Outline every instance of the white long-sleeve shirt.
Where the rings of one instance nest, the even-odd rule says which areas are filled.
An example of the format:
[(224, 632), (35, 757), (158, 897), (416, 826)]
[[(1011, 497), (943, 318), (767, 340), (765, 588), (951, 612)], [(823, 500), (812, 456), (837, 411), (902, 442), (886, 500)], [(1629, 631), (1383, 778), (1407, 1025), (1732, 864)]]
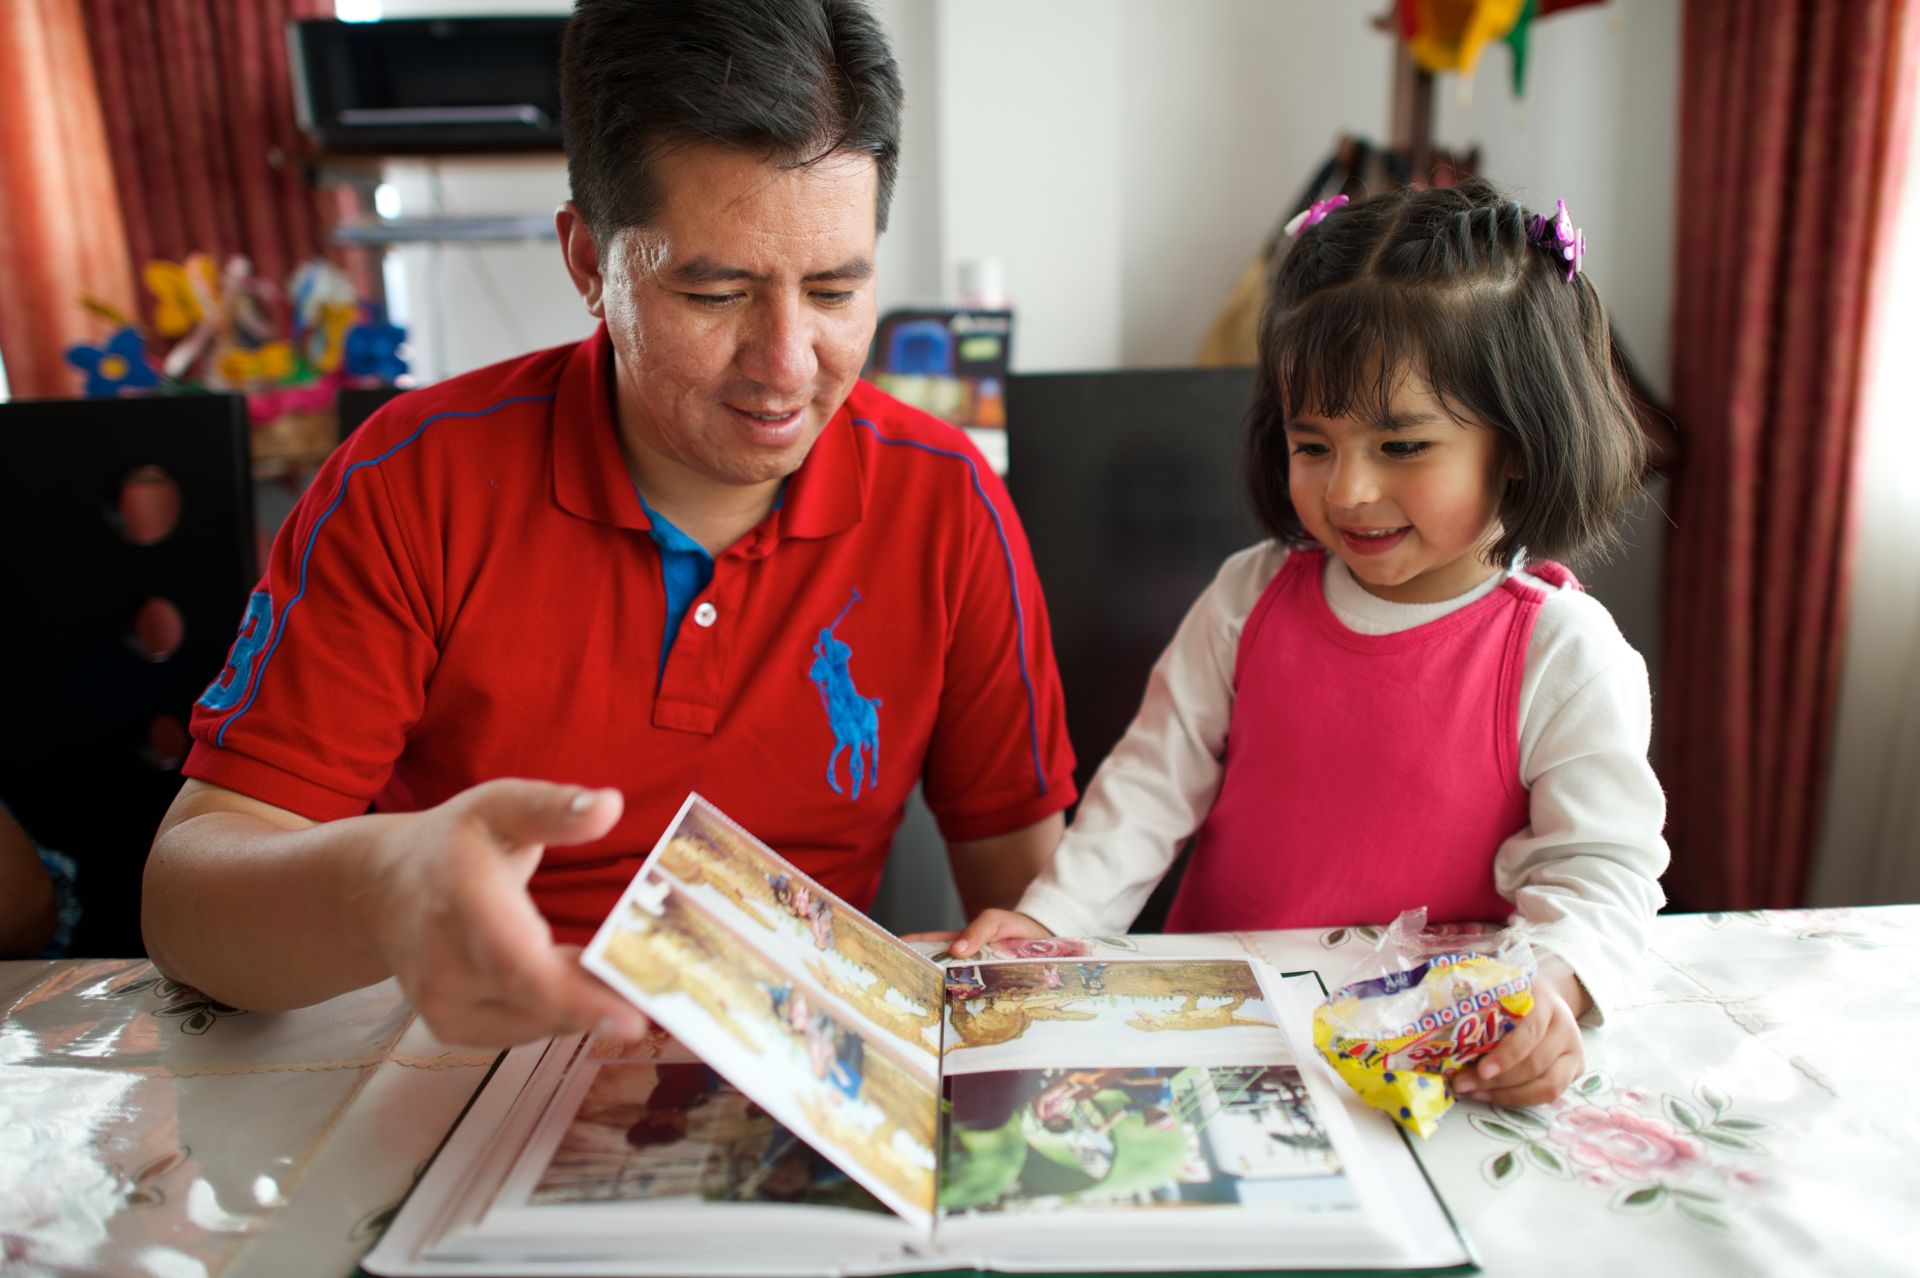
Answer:
[[(1534, 947), (1559, 956), (1582, 979), (1599, 1018), (1630, 989), (1653, 917), (1665, 900), (1657, 881), (1670, 857), (1662, 836), (1664, 797), (1647, 759), (1652, 713), (1646, 666), (1601, 604), (1576, 588), (1556, 586), (1522, 572), (1521, 578), (1547, 594), (1534, 622), (1519, 692), (1519, 771), (1529, 795), (1530, 822), (1493, 852), (1494, 885), (1529, 926)], [(1153, 669), (1139, 714), (1095, 775), (1070, 830), (1018, 906), (1058, 935), (1106, 935), (1124, 931), (1210, 808), (1221, 784), (1238, 646), (1247, 617), (1287, 557), (1285, 547), (1267, 541), (1231, 556), (1191, 609)], [(1395, 604), (1364, 591), (1337, 557), (1329, 555), (1323, 581), (1327, 602), (1341, 623), (1361, 634), (1394, 634), (1445, 616), (1499, 587), (1499, 574), (1454, 600), (1428, 604)]]

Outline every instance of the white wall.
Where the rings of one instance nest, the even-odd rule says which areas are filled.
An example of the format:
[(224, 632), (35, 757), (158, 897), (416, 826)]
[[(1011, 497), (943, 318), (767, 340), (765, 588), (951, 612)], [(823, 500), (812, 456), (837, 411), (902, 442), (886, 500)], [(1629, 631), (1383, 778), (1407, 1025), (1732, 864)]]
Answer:
[(1126, 367), (1187, 365), (1234, 282), (1281, 222), (1304, 184), (1346, 132), (1386, 141), (1393, 48), (1368, 22), (1378, 5), (1287, 0), (1213, 0), (1201, 6), (1132, 0), (1122, 7), (1122, 89), (1115, 123), (1123, 140), (1118, 277), (1122, 282), (1122, 341), (1114, 363)]

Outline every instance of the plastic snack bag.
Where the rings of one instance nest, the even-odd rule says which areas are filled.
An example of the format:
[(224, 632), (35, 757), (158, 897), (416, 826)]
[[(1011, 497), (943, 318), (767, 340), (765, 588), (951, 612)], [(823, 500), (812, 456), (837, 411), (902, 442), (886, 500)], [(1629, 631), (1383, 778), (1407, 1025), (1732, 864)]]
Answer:
[(1426, 910), (1422, 908), (1403, 913), (1314, 1015), (1314, 1044), (1321, 1054), (1368, 1105), (1383, 1111), (1424, 1140), (1454, 1102), (1451, 1077), (1491, 1048), (1534, 1005), (1535, 956), (1521, 929), (1473, 925), (1426, 931)]

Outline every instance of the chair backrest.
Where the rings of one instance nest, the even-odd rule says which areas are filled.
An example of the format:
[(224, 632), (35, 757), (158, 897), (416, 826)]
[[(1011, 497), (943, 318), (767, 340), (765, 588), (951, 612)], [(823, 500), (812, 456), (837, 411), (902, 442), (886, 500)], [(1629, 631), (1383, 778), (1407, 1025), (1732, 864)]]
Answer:
[(371, 387), (350, 387), (339, 391), (337, 400), (339, 437), (342, 442), (368, 418), (388, 401), (405, 392), (404, 387), (384, 385)]
[(179, 786), (191, 705), (221, 669), (257, 574), (245, 401), (235, 396), (173, 396), (137, 399), (27, 400), (0, 403), (0, 639), (0, 795), (39, 842), (75, 858), (83, 915), (73, 948), (77, 954), (141, 954), (138, 923), (141, 875), (155, 828)]
[[(1151, 668), (1185, 614), (1228, 555), (1262, 536), (1243, 495), (1237, 444), (1252, 385), (1251, 368), (1014, 375), (1008, 384), (1008, 487), (1025, 527), (1049, 608), (1081, 790), (1135, 715)], [(1135, 922), (1139, 931), (1160, 925), (1172, 880)]]

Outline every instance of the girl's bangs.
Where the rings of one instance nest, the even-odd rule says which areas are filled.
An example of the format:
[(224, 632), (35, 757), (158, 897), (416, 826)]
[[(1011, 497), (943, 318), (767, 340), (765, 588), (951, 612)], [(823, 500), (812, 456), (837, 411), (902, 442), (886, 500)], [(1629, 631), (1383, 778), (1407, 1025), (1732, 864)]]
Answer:
[[(1435, 349), (1445, 349), (1439, 334), (1426, 329), (1446, 323), (1438, 297), (1422, 297), (1423, 305), (1408, 306), (1384, 289), (1356, 283), (1315, 293), (1275, 319), (1268, 350), (1274, 391), (1286, 421), (1307, 413), (1328, 417), (1352, 417), (1373, 423), (1390, 420), (1393, 397), (1408, 370), (1417, 370), (1432, 384), (1429, 369)], [(1443, 399), (1448, 398), (1444, 387), (1433, 387)]]

